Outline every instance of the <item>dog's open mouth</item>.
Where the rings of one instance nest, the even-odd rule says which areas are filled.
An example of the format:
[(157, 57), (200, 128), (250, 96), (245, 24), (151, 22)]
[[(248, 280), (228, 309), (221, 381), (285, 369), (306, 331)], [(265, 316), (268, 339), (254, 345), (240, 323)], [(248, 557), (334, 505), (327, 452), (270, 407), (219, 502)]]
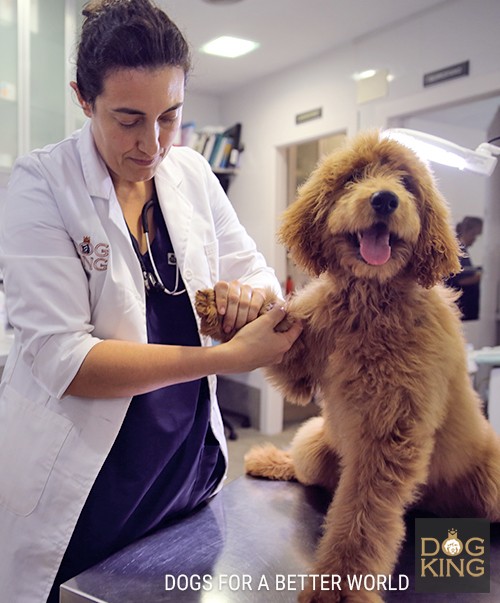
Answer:
[(391, 255), (390, 233), (386, 224), (380, 222), (367, 229), (357, 233), (357, 237), (359, 245), (359, 251), (361, 256), (366, 263), (377, 266), (385, 264), (390, 259)]

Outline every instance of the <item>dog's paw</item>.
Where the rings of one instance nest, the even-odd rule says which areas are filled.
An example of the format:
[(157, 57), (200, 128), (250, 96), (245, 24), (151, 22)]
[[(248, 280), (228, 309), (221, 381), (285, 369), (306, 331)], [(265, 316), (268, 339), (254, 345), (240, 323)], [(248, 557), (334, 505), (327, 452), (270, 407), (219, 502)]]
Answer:
[(228, 339), (222, 328), (222, 321), (223, 317), (218, 313), (215, 301), (215, 293), (213, 289), (207, 289), (203, 290), (197, 290), (195, 298), (195, 308), (197, 313), (200, 318), (200, 334), (209, 336), (218, 341), (224, 341)]
[[(222, 342), (228, 341), (235, 335), (236, 331), (234, 330), (229, 333), (224, 332), (222, 325), (223, 320), (223, 316), (218, 313), (215, 298), (215, 291), (212, 289), (205, 289), (196, 291), (195, 300), (195, 308), (196, 312), (200, 318), (200, 333)], [(267, 312), (279, 302), (273, 290), (266, 289), (264, 302), (258, 314), (261, 315)], [(289, 330), (294, 321), (288, 314), (278, 325), (274, 330), (282, 332)]]
[(295, 320), (290, 314), (286, 314), (282, 321), (275, 327), (275, 331), (280, 332), (285, 332), (289, 330), (295, 322)]
[(263, 477), (269, 479), (287, 481), (295, 480), (296, 478), (293, 462), (289, 452), (281, 450), (270, 444), (253, 447), (244, 457), (246, 473), (255, 477)]

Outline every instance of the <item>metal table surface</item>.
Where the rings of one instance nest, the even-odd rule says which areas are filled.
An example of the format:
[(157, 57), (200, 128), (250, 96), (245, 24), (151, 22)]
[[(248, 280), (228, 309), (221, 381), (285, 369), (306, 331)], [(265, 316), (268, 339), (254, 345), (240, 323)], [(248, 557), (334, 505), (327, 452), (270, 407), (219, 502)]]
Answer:
[[(300, 588), (300, 574), (306, 574), (312, 563), (324, 515), (329, 503), (327, 494), (318, 488), (304, 487), (297, 483), (275, 482), (242, 477), (229, 484), (206, 505), (189, 516), (128, 547), (65, 583), (61, 588), (61, 603), (99, 602), (104, 603), (233, 603), (286, 603), (296, 601)], [(426, 594), (414, 592), (414, 515), (407, 516), (407, 535), (394, 576), (396, 586), (399, 575), (409, 576), (409, 589), (388, 591), (385, 596), (387, 602), (424, 603), (491, 603), (500, 601), (500, 526), (491, 525), (491, 586), (489, 594)]]

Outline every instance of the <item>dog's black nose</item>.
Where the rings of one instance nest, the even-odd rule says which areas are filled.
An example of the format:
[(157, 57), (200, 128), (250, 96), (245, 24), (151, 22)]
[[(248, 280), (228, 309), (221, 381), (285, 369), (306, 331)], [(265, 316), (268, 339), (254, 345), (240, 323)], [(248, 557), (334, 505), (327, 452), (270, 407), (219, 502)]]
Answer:
[(372, 195), (371, 200), (371, 204), (376, 213), (382, 215), (388, 215), (395, 211), (399, 204), (399, 200), (396, 194), (391, 191), (387, 190), (383, 190), (377, 192)]

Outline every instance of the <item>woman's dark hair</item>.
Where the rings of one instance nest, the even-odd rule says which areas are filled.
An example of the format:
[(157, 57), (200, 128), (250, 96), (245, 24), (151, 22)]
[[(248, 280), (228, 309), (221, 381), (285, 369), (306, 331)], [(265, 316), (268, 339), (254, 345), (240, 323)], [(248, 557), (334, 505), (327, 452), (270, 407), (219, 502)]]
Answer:
[(153, 5), (150, 0), (94, 0), (87, 3), (82, 12), (85, 17), (78, 46), (76, 78), (78, 87), (83, 99), (92, 105), (103, 90), (105, 77), (113, 70), (126, 68), (156, 68), (164, 66), (174, 66), (183, 69), (186, 79), (191, 68), (190, 53), (188, 44), (178, 28), (161, 9)]
[(463, 220), (456, 225), (456, 232), (458, 236), (460, 236), (467, 232), (474, 231), (480, 234), (482, 231), (483, 225), (483, 221), (480, 217), (472, 216), (465, 216)]

